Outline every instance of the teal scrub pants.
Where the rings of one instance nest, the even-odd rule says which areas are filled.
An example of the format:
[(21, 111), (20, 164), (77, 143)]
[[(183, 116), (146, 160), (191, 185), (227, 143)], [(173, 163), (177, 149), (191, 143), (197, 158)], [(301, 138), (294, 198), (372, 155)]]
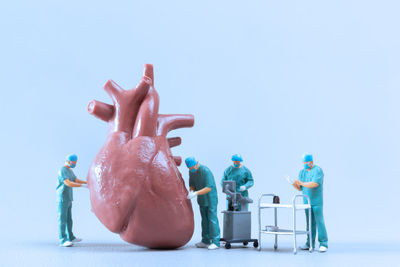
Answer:
[(202, 221), (201, 223), (202, 227), (202, 242), (206, 244), (210, 244), (213, 243), (219, 247), (220, 245), (220, 231), (219, 224), (217, 216), (217, 207), (215, 206), (200, 206), (200, 210)]
[[(328, 247), (328, 239), (327, 232), (325, 226), (323, 214), (323, 206), (321, 205), (319, 206), (311, 206), (311, 221), (312, 231), (311, 229), (312, 235), (312, 247), (315, 248), (315, 244), (316, 232), (318, 229), (318, 240), (320, 244), (320, 246), (323, 246)], [(305, 210), (306, 214), (307, 226), (307, 230), (309, 230), (309, 210)], [(306, 246), (310, 246), (309, 234), (308, 236), (307, 234), (307, 241)]]
[(58, 202), (58, 214), (59, 234), (59, 238), (60, 244), (64, 243), (66, 241), (71, 241), (75, 239), (75, 237), (72, 232), (72, 224), (73, 226), (71, 210), (72, 208), (72, 201), (66, 201), (64, 202)]

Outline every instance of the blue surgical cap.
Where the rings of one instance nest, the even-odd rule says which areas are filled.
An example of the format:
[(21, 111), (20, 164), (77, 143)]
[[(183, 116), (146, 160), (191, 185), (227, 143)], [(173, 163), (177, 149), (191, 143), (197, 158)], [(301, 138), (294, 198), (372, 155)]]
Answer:
[(77, 161), (78, 158), (77, 155), (73, 154), (71, 154), (67, 156), (66, 159), (68, 161)]
[(303, 162), (308, 162), (313, 161), (313, 157), (312, 154), (304, 154), (303, 157)]
[(189, 168), (190, 168), (196, 165), (197, 163), (196, 159), (193, 157), (189, 157), (185, 159), (186, 166)]
[(241, 155), (237, 154), (236, 154), (232, 156), (232, 161), (237, 161), (242, 162), (243, 160)]

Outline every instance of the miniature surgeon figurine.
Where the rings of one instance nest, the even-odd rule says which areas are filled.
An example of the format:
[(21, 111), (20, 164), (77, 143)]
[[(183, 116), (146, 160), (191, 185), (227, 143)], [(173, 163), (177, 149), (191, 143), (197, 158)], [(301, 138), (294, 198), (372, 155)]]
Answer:
[[(231, 157), (233, 164), (224, 171), (223, 179), (221, 181), (221, 186), (223, 183), (223, 181), (228, 181), (232, 180), (236, 181), (236, 192), (240, 192), (243, 197), (248, 197), (248, 189), (254, 185), (254, 181), (251, 173), (249, 169), (242, 164), (243, 160), (240, 154), (236, 154)], [(239, 203), (239, 211), (243, 210), (244, 211), (248, 211), (248, 204), (242, 207)]]
[(65, 247), (69, 247), (73, 245), (73, 242), (79, 242), (82, 240), (74, 236), (72, 232), (72, 218), (71, 211), (73, 198), (73, 194), (72, 187), (87, 187), (86, 182), (81, 180), (76, 177), (72, 170), (76, 166), (77, 160), (77, 156), (73, 154), (66, 156), (66, 161), (64, 166), (60, 170), (58, 174), (58, 184), (56, 190), (58, 198), (58, 214), (59, 232), (59, 236), (60, 246)]
[(220, 230), (217, 215), (217, 207), (218, 201), (216, 187), (214, 177), (211, 171), (206, 166), (202, 165), (193, 157), (189, 157), (184, 161), (189, 169), (189, 183), (190, 191), (187, 198), (191, 199), (197, 196), (197, 201), (200, 207), (200, 211), (202, 219), (201, 226), (202, 224), (202, 238), (201, 242), (197, 243), (195, 247), (202, 248), (207, 248), (210, 250), (218, 249), (220, 245)]
[[(321, 168), (313, 164), (313, 156), (310, 154), (305, 154), (303, 157), (304, 168), (300, 171), (298, 180), (294, 180), (293, 186), (298, 190), (303, 192), (303, 194), (309, 196), (311, 203), (311, 215), (312, 243), (312, 247), (315, 248), (315, 243), (316, 231), (318, 231), (318, 240), (320, 244), (319, 251), (322, 252), (326, 252), (328, 248), (328, 239), (327, 232), (325, 226), (323, 214), (323, 184), (324, 174)], [(304, 250), (308, 250), (310, 246), (309, 234), (307, 237), (307, 243), (300, 248)], [(306, 210), (307, 226), (308, 231), (310, 226), (308, 224), (310, 215), (308, 210)], [(304, 199), (305, 205), (308, 200)]]

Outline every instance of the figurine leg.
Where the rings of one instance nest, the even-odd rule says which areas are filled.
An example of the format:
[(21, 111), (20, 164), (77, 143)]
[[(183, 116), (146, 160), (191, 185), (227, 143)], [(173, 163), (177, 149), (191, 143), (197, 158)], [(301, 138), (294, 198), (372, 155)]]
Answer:
[(67, 228), (67, 219), (68, 207), (68, 203), (60, 202), (58, 202), (58, 216), (59, 234), (59, 238), (60, 244), (61, 244), (68, 240), (66, 232)]
[[(313, 242), (310, 242), (309, 237), (309, 235), (307, 235), (307, 241), (306, 245), (310, 247), (311, 243), (312, 245), (312, 247), (315, 248), (316, 229), (316, 222), (313, 210), (313, 206), (311, 209), (311, 231), (312, 241)], [(309, 231), (309, 217), (307, 216), (310, 216), (309, 214), (309, 210), (305, 210), (306, 216), (307, 227), (307, 231)]]
[(316, 207), (312, 207), (316, 224), (318, 231), (318, 240), (320, 244), (320, 246), (328, 247), (328, 238), (326, 229), (324, 221), (323, 212), (323, 206), (314, 206)]
[(73, 221), (72, 220), (72, 203), (71, 201), (68, 207), (67, 214), (67, 228), (68, 240), (71, 241), (75, 239), (75, 237), (72, 232)]
[(200, 206), (200, 210), (202, 221), (201, 220), (202, 230), (202, 242), (205, 244), (210, 244), (211, 242), (209, 234), (209, 225), (208, 210), (208, 206)]
[(217, 215), (217, 207), (215, 206), (209, 206), (208, 209), (209, 229), (209, 235), (212, 242), (213, 243), (219, 247), (220, 245), (220, 232), (219, 223)]

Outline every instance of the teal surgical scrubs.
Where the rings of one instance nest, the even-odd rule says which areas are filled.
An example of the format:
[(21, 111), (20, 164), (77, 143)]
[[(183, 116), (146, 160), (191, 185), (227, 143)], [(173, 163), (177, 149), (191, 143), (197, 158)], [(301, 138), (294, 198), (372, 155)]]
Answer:
[(75, 239), (75, 237), (72, 232), (72, 224), (73, 226), (71, 210), (72, 208), (73, 195), (72, 188), (64, 184), (64, 180), (68, 179), (69, 181), (75, 182), (76, 177), (72, 170), (64, 166), (60, 170), (58, 174), (58, 184), (56, 189), (57, 195), (58, 213), (59, 237), (60, 245), (66, 241), (71, 241)]
[[(311, 188), (301, 187), (303, 194), (309, 196), (311, 203), (311, 223), (312, 241), (312, 245), (315, 249), (315, 243), (316, 233), (318, 230), (318, 240), (321, 246), (328, 247), (328, 238), (323, 215), (323, 186), (324, 174), (321, 168), (315, 165), (308, 171), (304, 169), (302, 169), (299, 174), (299, 180), (302, 182), (313, 182), (318, 183), (319, 186), (315, 188)], [(307, 226), (307, 230), (309, 230), (309, 217), (310, 215), (308, 210), (306, 210)], [(307, 234), (307, 245), (310, 246), (309, 236)], [(307, 199), (304, 199), (304, 203), (307, 204)]]
[[(228, 167), (225, 171), (223, 177), (221, 181), (221, 187), (224, 181), (229, 181), (233, 180), (236, 181), (236, 192), (240, 192), (243, 197), (248, 197), (248, 189), (254, 185), (254, 181), (251, 173), (249, 169), (242, 165), (241, 167), (237, 168), (233, 166)], [(242, 210), (247, 211), (248, 209), (248, 204), (244, 205), (242, 208), (240, 202), (239, 204), (239, 211)], [(247, 190), (243, 191), (240, 191), (240, 186), (245, 186)]]
[(189, 170), (189, 186), (194, 188), (195, 192), (206, 187), (211, 188), (211, 190), (209, 193), (197, 196), (197, 201), (200, 207), (200, 212), (202, 219), (201, 226), (202, 224), (202, 242), (206, 244), (213, 243), (220, 247), (220, 231), (219, 224), (217, 216), (217, 210), (218, 200), (215, 182), (214, 177), (212, 173), (206, 166), (199, 164), (199, 167), (195, 173), (191, 173)]

